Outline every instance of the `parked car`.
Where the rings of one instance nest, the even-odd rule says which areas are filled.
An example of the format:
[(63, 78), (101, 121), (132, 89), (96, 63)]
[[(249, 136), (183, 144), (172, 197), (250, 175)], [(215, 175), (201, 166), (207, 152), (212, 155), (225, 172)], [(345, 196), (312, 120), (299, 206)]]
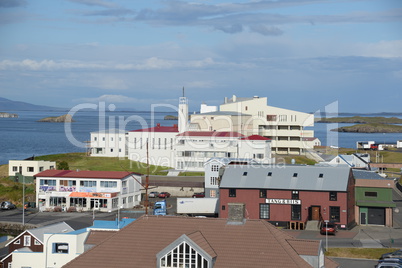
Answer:
[(381, 259), (392, 258), (402, 258), (402, 249), (399, 249), (399, 250), (389, 253), (382, 254), (380, 259), (383, 260)]
[(322, 235), (329, 234), (335, 235), (337, 231), (337, 227), (336, 224), (332, 223), (327, 223), (323, 222), (321, 227), (320, 232)]
[(159, 192), (153, 191), (154, 192), (150, 192), (148, 196), (150, 198), (155, 198), (159, 196)]
[(2, 210), (7, 210), (16, 209), (16, 206), (12, 203), (8, 201), (3, 201), (5, 202), (2, 202), (0, 206)]
[(166, 192), (162, 192), (157, 196), (160, 198), (166, 198), (170, 197), (170, 193)]
[(378, 268), (402, 268), (402, 259), (400, 258), (384, 258), (386, 259), (381, 259), (375, 267)]
[(203, 192), (199, 192), (201, 193), (195, 193), (191, 196), (194, 198), (204, 198), (205, 197), (205, 193)]

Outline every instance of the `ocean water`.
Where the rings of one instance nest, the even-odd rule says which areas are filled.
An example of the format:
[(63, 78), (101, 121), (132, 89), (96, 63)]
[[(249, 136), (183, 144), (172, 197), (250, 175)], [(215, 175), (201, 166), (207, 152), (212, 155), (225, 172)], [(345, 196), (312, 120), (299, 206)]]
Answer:
[[(109, 112), (100, 113), (95, 111), (79, 111), (73, 117), (75, 122), (66, 124), (62, 123), (56, 123), (36, 122), (40, 119), (51, 116), (59, 116), (68, 112), (52, 111), (9, 111), (7, 112), (19, 114), (19, 118), (0, 118), (0, 165), (8, 163), (8, 160), (15, 160), (24, 159), (33, 156), (73, 152), (86, 152), (85, 141), (89, 141), (91, 132), (105, 129), (118, 128), (129, 130), (152, 127), (159, 123), (166, 126), (177, 124), (177, 120), (163, 120), (166, 115), (175, 115), (175, 112)], [(373, 140), (379, 143), (396, 143), (397, 140), (402, 140), (402, 133), (377, 133), (373, 134), (365, 133), (342, 133), (330, 131), (332, 129), (353, 124), (336, 124), (316, 123), (312, 129), (315, 131), (315, 136), (321, 140), (322, 145), (343, 147), (350, 148), (356, 148), (356, 141), (364, 141)], [(387, 115), (387, 117), (395, 116), (400, 118), (400, 115)]]

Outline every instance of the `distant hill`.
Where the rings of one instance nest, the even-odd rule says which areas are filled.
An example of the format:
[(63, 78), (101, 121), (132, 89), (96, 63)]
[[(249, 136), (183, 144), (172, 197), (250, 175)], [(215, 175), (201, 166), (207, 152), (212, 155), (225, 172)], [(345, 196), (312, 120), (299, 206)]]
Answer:
[(50, 106), (36, 105), (25, 102), (19, 101), (15, 101), (0, 97), (0, 111), (13, 111), (26, 110), (30, 111), (37, 110), (66, 110), (65, 108), (51, 107)]

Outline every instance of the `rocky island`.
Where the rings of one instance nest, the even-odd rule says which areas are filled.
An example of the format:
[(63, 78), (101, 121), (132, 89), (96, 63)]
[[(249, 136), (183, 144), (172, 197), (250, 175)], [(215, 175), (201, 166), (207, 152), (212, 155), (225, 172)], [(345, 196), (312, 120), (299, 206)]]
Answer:
[(341, 127), (339, 128), (333, 129), (330, 131), (344, 132), (365, 133), (402, 133), (402, 126), (398, 125), (386, 124), (374, 123), (370, 123), (372, 124), (358, 124), (351, 126)]
[(48, 117), (38, 120), (38, 122), (55, 122), (59, 123), (60, 122), (64, 123), (67, 122), (67, 123), (71, 122), (75, 122), (72, 118), (72, 116), (68, 114), (67, 114), (65, 115), (64, 115), (56, 117)]
[(0, 112), (0, 118), (18, 118), (18, 115), (13, 113)]
[(320, 123), (347, 123), (366, 124), (372, 123), (387, 124), (402, 124), (402, 119), (395, 117), (368, 117), (355, 116), (351, 117), (343, 117), (323, 118), (319, 119), (315, 122)]
[(176, 120), (179, 118), (177, 116), (171, 115), (166, 115), (164, 118), (164, 120)]

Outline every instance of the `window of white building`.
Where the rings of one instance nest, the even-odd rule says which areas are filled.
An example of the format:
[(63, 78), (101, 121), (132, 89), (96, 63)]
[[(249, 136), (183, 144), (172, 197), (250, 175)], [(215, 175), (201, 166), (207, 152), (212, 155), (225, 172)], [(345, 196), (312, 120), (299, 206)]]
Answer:
[(53, 243), (53, 248), (52, 253), (59, 253), (68, 254), (69, 248), (69, 247), (68, 243)]

